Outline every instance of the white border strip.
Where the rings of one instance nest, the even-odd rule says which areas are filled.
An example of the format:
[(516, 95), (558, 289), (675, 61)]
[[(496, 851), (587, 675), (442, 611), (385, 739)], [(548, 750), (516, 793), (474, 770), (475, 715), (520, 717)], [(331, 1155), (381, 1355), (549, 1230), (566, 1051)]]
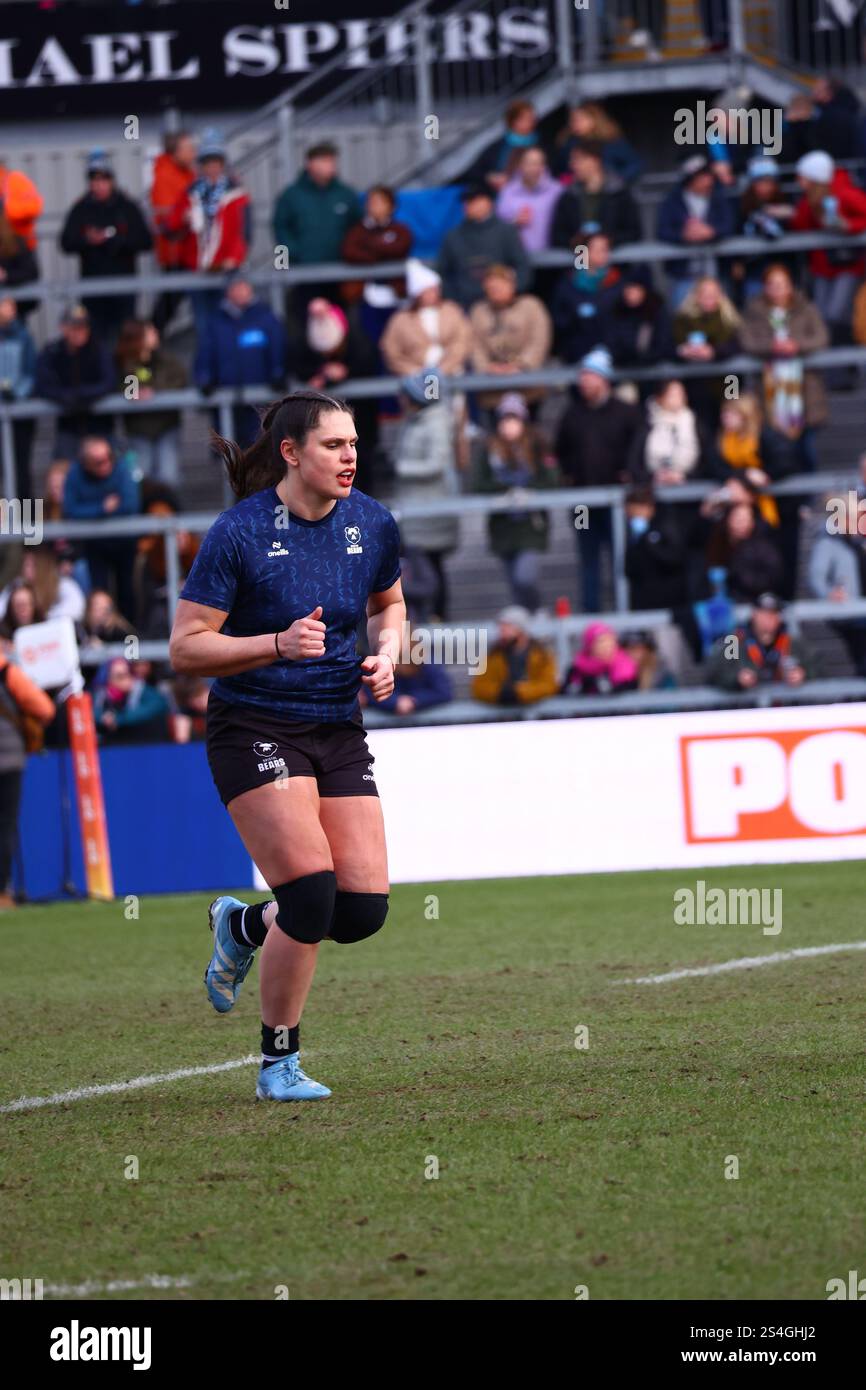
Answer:
[(848, 951), (866, 950), (866, 941), (793, 949), (761, 956), (741, 958), (704, 967), (679, 969), (667, 973), (634, 978), (617, 982), (623, 984), (659, 984), (687, 978), (709, 976), (732, 971), (753, 968), (792, 960)]
[(17, 1112), (82, 1100), (108, 1094), (115, 1094), (194, 1076), (208, 1075), (259, 1063), (261, 1057), (252, 1054), (242, 1058), (217, 1064), (180, 1069), (165, 1073), (141, 1076), (127, 1081), (84, 1087), (40, 1097), (23, 1097), (0, 1106), (0, 1114)]

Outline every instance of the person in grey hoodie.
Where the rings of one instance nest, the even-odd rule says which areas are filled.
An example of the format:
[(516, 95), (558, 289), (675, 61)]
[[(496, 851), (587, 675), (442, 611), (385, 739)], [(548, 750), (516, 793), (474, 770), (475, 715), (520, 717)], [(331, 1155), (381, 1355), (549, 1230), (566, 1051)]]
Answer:
[[(818, 600), (842, 603), (858, 600), (863, 596), (866, 576), (866, 538), (860, 532), (860, 508), (855, 494), (849, 494), (845, 529), (835, 528), (835, 507), (839, 500), (831, 494), (825, 500), (825, 508), (818, 512), (813, 523), (813, 533), (808, 568), (808, 585), (811, 597)], [(830, 622), (845, 644), (858, 676), (866, 676), (866, 619), (853, 618)]]
[[(443, 379), (435, 368), (426, 368), (416, 374), (402, 379), (401, 388), (407, 413), (394, 455), (394, 469), (397, 481), (396, 504), (398, 508), (408, 503), (431, 502), (457, 494), (456, 453), (456, 436), (453, 406)], [(423, 552), (436, 571), (437, 585), (432, 601), (432, 612), (441, 619), (446, 619), (447, 595), (444, 559), (459, 543), (459, 518), (448, 514), (400, 520), (400, 532), (403, 545)]]
[(471, 184), (461, 194), (465, 219), (445, 235), (440, 251), (438, 269), (443, 281), (443, 294), (446, 299), (453, 300), (466, 309), (483, 297), (483, 282), (486, 271), (491, 264), (506, 264), (516, 272), (518, 294), (530, 289), (533, 277), (532, 267), (518, 229), (495, 214), (492, 194), (484, 184)]

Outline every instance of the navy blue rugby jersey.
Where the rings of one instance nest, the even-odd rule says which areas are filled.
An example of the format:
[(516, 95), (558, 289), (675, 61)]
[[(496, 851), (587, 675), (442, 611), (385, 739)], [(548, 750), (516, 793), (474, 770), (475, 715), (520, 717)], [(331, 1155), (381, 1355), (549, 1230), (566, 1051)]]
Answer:
[(357, 628), (365, 617), (368, 595), (389, 589), (400, 577), (398, 527), (392, 515), (381, 503), (355, 488), (318, 521), (308, 521), (288, 511), (274, 487), (254, 493), (221, 514), (206, 534), (180, 597), (228, 612), (222, 631), (235, 637), (283, 631), (320, 605), (325, 626), (325, 656), (298, 660), (284, 659), (238, 674), (216, 678), (212, 694), (226, 701), (274, 711), (292, 720), (323, 722), (359, 721), (360, 657), (356, 650)]

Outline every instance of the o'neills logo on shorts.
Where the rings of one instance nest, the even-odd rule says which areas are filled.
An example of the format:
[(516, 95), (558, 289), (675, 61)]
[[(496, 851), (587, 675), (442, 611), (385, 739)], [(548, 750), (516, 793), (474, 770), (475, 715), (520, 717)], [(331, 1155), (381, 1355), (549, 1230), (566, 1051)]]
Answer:
[(258, 763), (258, 771), (278, 769), (286, 766), (284, 758), (270, 756), (276, 753), (278, 746), (277, 742), (263, 740), (254, 742), (253, 747), (254, 752), (263, 760)]

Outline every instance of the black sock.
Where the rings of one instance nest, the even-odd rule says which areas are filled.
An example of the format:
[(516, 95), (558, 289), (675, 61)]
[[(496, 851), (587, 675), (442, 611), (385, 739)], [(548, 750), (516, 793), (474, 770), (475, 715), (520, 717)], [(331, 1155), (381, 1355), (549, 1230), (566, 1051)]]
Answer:
[(234, 941), (241, 946), (259, 947), (263, 945), (268, 930), (263, 921), (263, 914), (271, 900), (231, 911), (229, 918), (229, 930)]
[(262, 1022), (262, 1040), (261, 1049), (263, 1066), (268, 1067), (282, 1060), (288, 1055), (299, 1052), (299, 1025), (289, 1028), (284, 1025), (274, 1028), (269, 1027)]

